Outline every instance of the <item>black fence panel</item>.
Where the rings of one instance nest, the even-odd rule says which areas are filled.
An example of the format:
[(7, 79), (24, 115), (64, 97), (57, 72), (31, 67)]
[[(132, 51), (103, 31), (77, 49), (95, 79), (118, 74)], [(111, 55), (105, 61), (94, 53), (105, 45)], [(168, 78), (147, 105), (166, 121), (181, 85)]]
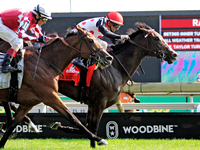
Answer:
[[(171, 139), (173, 138), (200, 139), (200, 123), (199, 116), (200, 118), (200, 113), (165, 113), (167, 114), (161, 113), (104, 113), (99, 127), (98, 134), (100, 137), (113, 139), (118, 138), (122, 138), (153, 139), (159, 138), (163, 139), (167, 138)], [(48, 126), (53, 122), (57, 121), (61, 122), (63, 126), (71, 126), (71, 124), (59, 114), (55, 114), (49, 113), (45, 114), (41, 113), (39, 114), (35, 113), (31, 113), (27, 115), (29, 115), (32, 120), (37, 126), (40, 132), (39, 134), (31, 132), (27, 124), (22, 123), (16, 127), (13, 134), (17, 138), (87, 138), (83, 135), (77, 134), (72, 134), (66, 133), (62, 131), (57, 130), (53, 130)], [(85, 125), (86, 115), (85, 113), (74, 113), (79, 118), (81, 122)], [(0, 114), (0, 122), (6, 121), (5, 114)], [(1, 132), (1, 134), (6, 131)]]

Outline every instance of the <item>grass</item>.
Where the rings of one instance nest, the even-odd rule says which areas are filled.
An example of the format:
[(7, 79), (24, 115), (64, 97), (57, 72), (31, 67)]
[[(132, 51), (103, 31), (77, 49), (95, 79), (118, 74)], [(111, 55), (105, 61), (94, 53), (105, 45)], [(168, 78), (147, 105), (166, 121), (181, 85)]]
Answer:
[[(96, 146), (96, 150), (133, 150), (131, 149), (140, 150), (191, 150), (200, 150), (200, 144), (199, 140), (188, 139), (171, 139), (173, 140), (167, 139), (116, 139), (112, 140), (110, 139), (106, 139), (108, 143), (108, 145), (102, 146)], [(4, 148), (6, 150), (65, 150), (63, 149), (72, 150), (88, 150), (93, 148), (90, 148), (90, 141), (86, 139), (9, 139), (6, 144)]]

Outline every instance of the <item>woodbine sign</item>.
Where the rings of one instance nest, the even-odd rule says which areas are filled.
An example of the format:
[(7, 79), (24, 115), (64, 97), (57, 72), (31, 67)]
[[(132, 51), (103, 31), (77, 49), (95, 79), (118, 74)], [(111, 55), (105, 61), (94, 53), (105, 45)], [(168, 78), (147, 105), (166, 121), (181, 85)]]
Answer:
[[(184, 138), (188, 139), (191, 138), (195, 139), (199, 139), (200, 135), (199, 131), (200, 129), (200, 123), (199, 121), (200, 113), (104, 113), (100, 124), (98, 134), (100, 137), (112, 139), (121, 138), (136, 138), (140, 139), (144, 138), (146, 139), (151, 138)], [(58, 114), (52, 113), (43, 114), (41, 113), (32, 113), (28, 114), (32, 120), (37, 126), (39, 130), (39, 134), (30, 131), (29, 126), (25, 124), (18, 125), (15, 129), (14, 133), (16, 138), (85, 138), (85, 135), (73, 134), (68, 134), (62, 131), (57, 130), (53, 130), (48, 127), (52, 122), (58, 121), (62, 123), (62, 125), (71, 126), (69, 122), (66, 122), (64, 118)], [(80, 120), (84, 125), (86, 118), (86, 113), (74, 113)], [(6, 120), (5, 114), (0, 114), (0, 121), (3, 122)]]

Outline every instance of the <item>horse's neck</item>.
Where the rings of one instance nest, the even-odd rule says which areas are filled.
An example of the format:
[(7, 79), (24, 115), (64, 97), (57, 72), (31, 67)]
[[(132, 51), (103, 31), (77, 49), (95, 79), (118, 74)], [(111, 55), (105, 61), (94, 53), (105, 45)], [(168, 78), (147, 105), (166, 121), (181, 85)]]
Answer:
[[(124, 68), (122, 67), (120, 63), (115, 59), (114, 60), (112, 64), (113, 67), (117, 70), (118, 70), (118, 71), (121, 76), (122, 80), (122, 84), (128, 80), (129, 80), (129, 74), (132, 77), (136, 71), (139, 66), (141, 62), (144, 57), (144, 56), (140, 49), (139, 48), (135, 48), (133, 49), (129, 49), (123, 50), (118, 54), (116, 56), (122, 64), (124, 67)], [(126, 70), (126, 71), (123, 69), (125, 68)]]
[(64, 70), (75, 57), (77, 57), (77, 52), (75, 51), (71, 48), (70, 48), (65, 45), (60, 41), (59, 43), (55, 43), (55, 45), (49, 46), (45, 48), (42, 52), (43, 57), (47, 59), (48, 60), (61, 71), (65, 71)]

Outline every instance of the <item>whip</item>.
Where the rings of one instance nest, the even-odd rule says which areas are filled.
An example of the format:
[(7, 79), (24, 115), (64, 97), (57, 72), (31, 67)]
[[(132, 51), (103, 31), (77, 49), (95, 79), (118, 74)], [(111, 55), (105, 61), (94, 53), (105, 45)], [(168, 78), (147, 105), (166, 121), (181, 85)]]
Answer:
[[(37, 69), (38, 63), (39, 63), (39, 59), (40, 57), (43, 44), (41, 44), (41, 45), (38, 52), (39, 54), (38, 53), (38, 58), (36, 64), (33, 76), (32, 81), (34, 80)], [(45, 36), (45, 31), (44, 34), (43, 36)]]

